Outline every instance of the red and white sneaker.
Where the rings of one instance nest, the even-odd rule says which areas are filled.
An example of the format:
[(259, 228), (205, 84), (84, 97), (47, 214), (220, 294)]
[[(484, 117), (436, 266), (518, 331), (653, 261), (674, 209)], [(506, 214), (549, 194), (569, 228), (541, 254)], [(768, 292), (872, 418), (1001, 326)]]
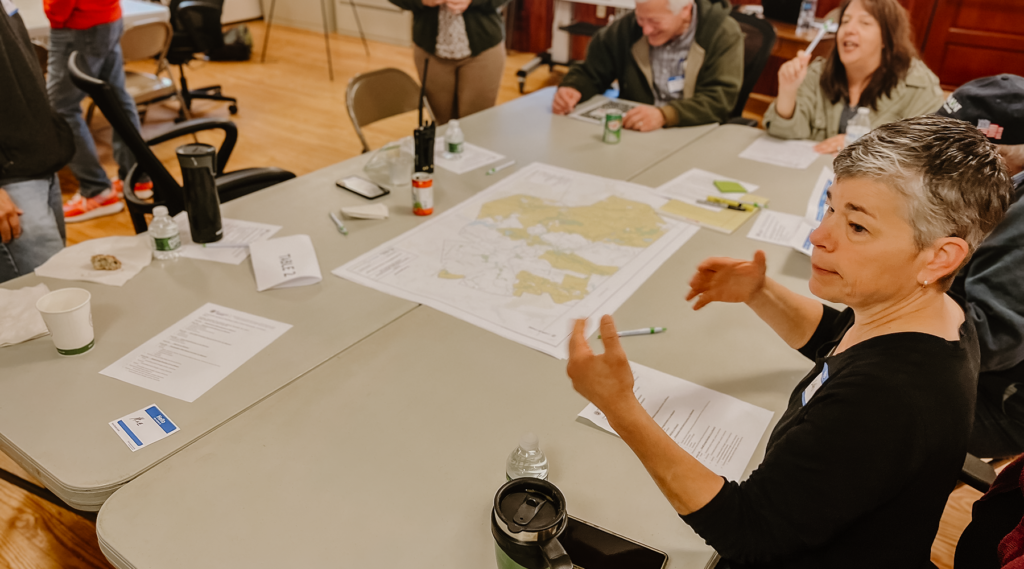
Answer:
[(121, 199), (121, 193), (116, 189), (111, 188), (92, 198), (85, 198), (78, 192), (62, 206), (66, 223), (73, 223), (85, 221), (120, 212), (124, 207), (124, 203)]
[[(146, 182), (142, 182), (134, 184), (134, 191), (135, 195), (142, 199), (150, 199), (153, 195), (152, 188), (153, 190), (153, 184), (150, 180)], [(115, 179), (112, 183), (112, 188), (116, 190), (119, 194), (123, 195), (123, 181), (119, 179)]]

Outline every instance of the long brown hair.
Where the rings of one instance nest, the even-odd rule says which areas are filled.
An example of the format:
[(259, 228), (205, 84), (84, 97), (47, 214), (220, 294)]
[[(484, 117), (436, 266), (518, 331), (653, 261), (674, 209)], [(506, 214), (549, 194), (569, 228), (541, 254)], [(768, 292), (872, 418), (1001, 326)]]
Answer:
[[(911, 28), (906, 10), (895, 0), (862, 0), (865, 9), (879, 23), (883, 45), (880, 67), (872, 74), (870, 82), (861, 95), (858, 105), (876, 109), (876, 104), (881, 97), (889, 95), (894, 88), (905, 79), (914, 58), (919, 56), (913, 41)], [(842, 99), (849, 100), (849, 92), (845, 67), (839, 57), (839, 44), (838, 39), (826, 60), (819, 85), (834, 105)], [(839, 21), (841, 22), (846, 11), (853, 0), (844, 0), (840, 9)]]

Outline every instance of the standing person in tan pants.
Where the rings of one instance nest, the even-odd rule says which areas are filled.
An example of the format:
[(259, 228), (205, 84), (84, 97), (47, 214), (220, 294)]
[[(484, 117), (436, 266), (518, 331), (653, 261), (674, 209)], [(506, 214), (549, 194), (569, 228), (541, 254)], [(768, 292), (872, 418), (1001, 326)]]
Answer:
[(426, 95), (438, 124), (443, 124), (454, 118), (461, 118), (495, 105), (506, 56), (504, 45), (504, 22), (497, 10), (509, 0), (388, 0), (395, 5), (413, 11), (414, 60), (422, 81), (425, 62), (430, 59), (429, 73), (425, 87)]

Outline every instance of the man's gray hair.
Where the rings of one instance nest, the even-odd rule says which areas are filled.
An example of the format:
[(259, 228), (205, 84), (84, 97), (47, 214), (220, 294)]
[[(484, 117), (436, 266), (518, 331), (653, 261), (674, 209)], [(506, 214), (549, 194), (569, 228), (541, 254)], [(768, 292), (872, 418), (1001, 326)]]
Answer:
[[(677, 14), (684, 8), (694, 2), (694, 0), (668, 0), (668, 7), (672, 14)], [(633, 0), (637, 3), (644, 3), (650, 0)]]
[[(837, 181), (844, 178), (865, 178), (879, 181), (903, 197), (917, 247), (922, 250), (943, 237), (959, 237), (967, 242), (971, 254), (1003, 218), (1012, 200), (1013, 188), (1006, 168), (996, 149), (975, 126), (959, 120), (933, 115), (925, 115), (884, 125), (865, 135), (839, 153), (833, 164)], [(942, 279), (948, 286), (955, 272)]]

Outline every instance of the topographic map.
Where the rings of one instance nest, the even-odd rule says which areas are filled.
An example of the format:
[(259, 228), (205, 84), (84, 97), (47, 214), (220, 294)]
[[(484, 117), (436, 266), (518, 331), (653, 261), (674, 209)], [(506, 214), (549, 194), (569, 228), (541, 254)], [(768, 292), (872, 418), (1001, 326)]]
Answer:
[(656, 211), (666, 200), (645, 187), (540, 164), (531, 164), (468, 200), (333, 271), (335, 275), (411, 301), (422, 303), (554, 356), (564, 359), (570, 325), (575, 318), (590, 317), (588, 334), (596, 328), (598, 315), (613, 312), (674, 252), (698, 230), (694, 225), (661, 217)]

